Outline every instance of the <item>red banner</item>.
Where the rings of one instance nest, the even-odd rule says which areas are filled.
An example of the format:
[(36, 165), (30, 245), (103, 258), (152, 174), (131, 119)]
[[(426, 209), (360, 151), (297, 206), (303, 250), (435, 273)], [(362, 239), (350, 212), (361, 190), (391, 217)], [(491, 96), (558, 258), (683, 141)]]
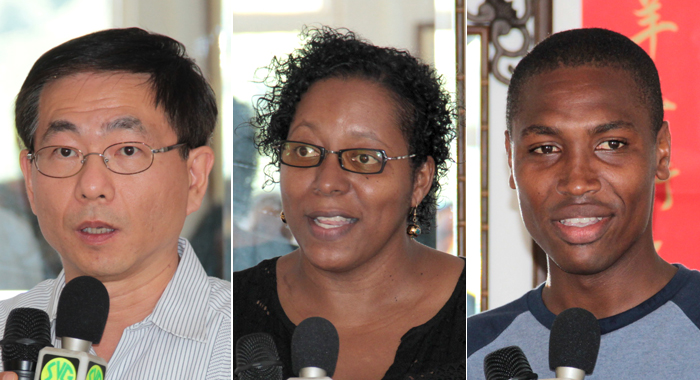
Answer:
[(660, 255), (669, 262), (682, 264), (693, 269), (700, 269), (700, 255), (697, 250), (700, 245), (700, 154), (700, 126), (695, 124), (700, 116), (700, 22), (697, 16), (700, 12), (700, 2), (681, 0), (583, 0), (583, 27), (600, 27), (616, 31), (629, 37), (643, 48), (653, 58), (659, 72), (664, 102), (665, 120), (669, 120), (672, 139), (671, 177), (668, 181), (657, 183), (653, 225), (655, 244)]

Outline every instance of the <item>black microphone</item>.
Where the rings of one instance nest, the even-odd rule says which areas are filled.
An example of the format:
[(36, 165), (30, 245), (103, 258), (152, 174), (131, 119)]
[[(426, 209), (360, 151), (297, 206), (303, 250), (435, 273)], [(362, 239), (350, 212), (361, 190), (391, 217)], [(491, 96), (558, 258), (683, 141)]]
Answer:
[(278, 352), (273, 339), (268, 333), (252, 333), (239, 338), (236, 343), (236, 368), (234, 373), (239, 380), (283, 380), (282, 367), (282, 363), (279, 359)]
[(490, 353), (484, 359), (484, 372), (487, 380), (538, 380), (538, 375), (533, 372), (529, 363), (522, 350), (517, 346), (508, 346)]
[(326, 319), (319, 317), (311, 317), (304, 320), (296, 327), (292, 337), (292, 358), (293, 372), (300, 377), (292, 379), (329, 379), (334, 373), (337, 363), (339, 348), (339, 339), (337, 331), (333, 324)]
[(15, 308), (9, 314), (6, 321), (3, 339), (0, 343), (2, 350), (2, 359), (4, 371), (14, 371), (18, 376), (19, 380), (33, 380), (40, 350), (51, 345), (51, 329), (48, 314), (42, 310), (31, 308)]
[(82, 276), (74, 279), (67, 283), (59, 298), (56, 321), (56, 336), (61, 338), (62, 348), (47, 347), (40, 350), (36, 376), (35, 380), (47, 378), (61, 380), (105, 379), (107, 363), (104, 359), (88, 353), (92, 345), (100, 342), (105, 326), (109, 312), (109, 295), (103, 284), (97, 279), (87, 276)]
[(576, 380), (583, 380), (586, 374), (591, 374), (595, 366), (600, 345), (601, 336), (599, 323), (593, 314), (582, 308), (570, 308), (560, 313), (555, 319), (551, 329), (549, 349), (549, 360), (550, 368), (556, 372), (556, 378)]

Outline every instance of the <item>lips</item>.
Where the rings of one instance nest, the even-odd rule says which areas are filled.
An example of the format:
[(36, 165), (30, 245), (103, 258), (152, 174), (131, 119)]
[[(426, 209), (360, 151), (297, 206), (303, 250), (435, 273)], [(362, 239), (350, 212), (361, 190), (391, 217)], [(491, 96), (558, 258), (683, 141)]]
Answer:
[(81, 223), (76, 229), (78, 237), (85, 243), (89, 245), (100, 245), (105, 243), (114, 237), (118, 232), (117, 228), (103, 221), (90, 221)]
[(310, 232), (316, 239), (327, 241), (332, 241), (341, 238), (350, 232), (359, 220), (346, 212), (338, 210), (329, 210), (327, 211), (314, 211), (306, 215), (308, 222)]

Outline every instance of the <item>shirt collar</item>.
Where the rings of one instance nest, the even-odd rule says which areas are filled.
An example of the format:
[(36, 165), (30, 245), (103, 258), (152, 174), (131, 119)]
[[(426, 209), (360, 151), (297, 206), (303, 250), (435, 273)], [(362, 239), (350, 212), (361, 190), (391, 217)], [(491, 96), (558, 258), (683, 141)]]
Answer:
[[(178, 242), (178, 253), (180, 260), (176, 271), (151, 314), (142, 321), (129, 327), (135, 327), (149, 322), (154, 324), (163, 330), (179, 337), (202, 341), (206, 341), (207, 330), (206, 323), (207, 304), (209, 299), (210, 289), (208, 277), (201, 265), (190, 243), (184, 238), (180, 238)], [(51, 321), (55, 321), (57, 308), (60, 295), (65, 285), (65, 274), (62, 269), (55, 281), (49, 301), (47, 312)]]

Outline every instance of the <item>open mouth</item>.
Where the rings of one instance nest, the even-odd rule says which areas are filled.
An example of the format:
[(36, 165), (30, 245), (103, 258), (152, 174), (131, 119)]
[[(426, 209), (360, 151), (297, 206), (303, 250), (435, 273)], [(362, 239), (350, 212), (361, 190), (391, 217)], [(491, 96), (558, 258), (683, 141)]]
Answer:
[(603, 217), (584, 217), (580, 218), (575, 218), (563, 219), (559, 221), (562, 225), (573, 227), (586, 227), (594, 224), (599, 222), (599, 221), (603, 220)]
[(102, 227), (94, 228), (92, 227), (82, 228), (81, 230), (83, 233), (96, 235), (99, 234), (104, 234), (109, 233), (114, 231), (114, 229), (110, 228)]
[(330, 229), (339, 228), (355, 222), (358, 220), (354, 218), (348, 218), (340, 216), (336, 216), (330, 217), (318, 216), (320, 217), (313, 218), (314, 223), (318, 226), (325, 229)]

